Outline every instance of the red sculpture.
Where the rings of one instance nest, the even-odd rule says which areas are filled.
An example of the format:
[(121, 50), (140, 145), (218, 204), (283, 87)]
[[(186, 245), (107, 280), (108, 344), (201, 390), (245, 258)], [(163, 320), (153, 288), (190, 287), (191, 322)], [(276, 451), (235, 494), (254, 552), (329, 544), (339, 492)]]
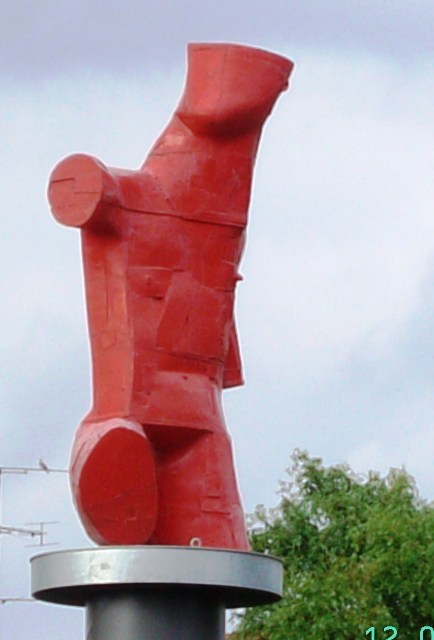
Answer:
[(81, 228), (82, 245), (93, 368), (93, 407), (78, 428), (70, 461), (73, 498), (88, 536), (100, 544), (130, 544), (197, 545), (245, 550), (249, 548), (235, 475), (230, 439), (225, 426), (221, 400), (221, 389), (242, 384), (241, 363), (233, 312), (235, 285), (240, 278), (237, 269), (243, 250), (253, 168), (262, 127), (279, 94), (286, 88), (293, 63), (277, 55), (249, 47), (226, 44), (192, 44), (188, 50), (188, 71), (185, 92), (170, 122), (139, 171), (109, 169), (94, 157), (78, 154), (64, 159), (52, 172), (48, 194), (54, 217), (63, 224)]

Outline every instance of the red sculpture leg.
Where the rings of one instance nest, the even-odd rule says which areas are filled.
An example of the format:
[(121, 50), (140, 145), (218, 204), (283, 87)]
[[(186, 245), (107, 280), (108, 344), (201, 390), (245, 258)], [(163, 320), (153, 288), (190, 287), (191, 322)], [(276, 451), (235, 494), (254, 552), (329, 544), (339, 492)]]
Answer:
[(78, 429), (73, 448), (70, 475), (73, 497), (82, 521), (89, 534), (96, 542), (103, 544), (109, 541), (113, 544), (133, 544), (140, 540), (145, 542), (154, 531), (157, 517), (158, 501), (156, 472), (152, 448), (140, 425), (130, 421), (113, 418), (99, 423), (85, 422)]
[[(204, 432), (182, 448), (168, 449), (160, 459), (158, 474), (159, 500), (164, 507), (160, 509), (155, 530), (149, 542), (167, 545), (179, 544), (229, 548), (243, 550), (250, 550), (245, 528), (244, 515), (237, 487), (230, 439), (227, 433)], [(172, 525), (176, 521), (176, 530)]]
[(87, 308), (92, 355), (93, 405), (77, 432), (71, 460), (71, 482), (75, 503), (86, 531), (98, 544), (190, 544), (247, 550), (248, 545), (242, 508), (237, 486), (230, 442), (220, 402), (223, 388), (242, 384), (241, 362), (234, 313), (235, 289), (240, 277), (237, 269), (243, 252), (253, 169), (262, 127), (280, 93), (286, 88), (293, 63), (277, 55), (242, 45), (189, 45), (189, 66), (184, 94), (169, 123), (139, 171), (111, 170), (95, 158), (80, 154), (64, 159), (52, 172), (48, 194), (54, 216), (60, 223), (81, 229)]

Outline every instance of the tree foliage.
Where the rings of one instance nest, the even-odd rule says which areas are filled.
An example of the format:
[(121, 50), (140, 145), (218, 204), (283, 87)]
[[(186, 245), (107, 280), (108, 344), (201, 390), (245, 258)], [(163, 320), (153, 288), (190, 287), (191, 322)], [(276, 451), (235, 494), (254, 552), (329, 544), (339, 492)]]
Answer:
[(366, 629), (375, 626), (377, 640), (382, 640), (391, 634), (383, 634), (384, 626), (397, 627), (399, 640), (418, 640), (421, 628), (426, 625), (434, 626), (434, 509), (419, 499), (413, 479), (403, 470), (393, 470), (384, 478), (372, 473), (365, 480), (358, 477), (347, 467), (324, 468), (321, 460), (297, 451), (293, 455), (289, 481), (281, 483), (281, 498), (279, 506), (273, 510), (257, 509), (251, 534), (253, 550), (274, 555), (282, 559), (285, 571), (284, 598), (277, 604), (247, 610), (240, 618), (233, 638), (237, 640), (297, 640), (308, 638), (319, 640), (364, 640)]

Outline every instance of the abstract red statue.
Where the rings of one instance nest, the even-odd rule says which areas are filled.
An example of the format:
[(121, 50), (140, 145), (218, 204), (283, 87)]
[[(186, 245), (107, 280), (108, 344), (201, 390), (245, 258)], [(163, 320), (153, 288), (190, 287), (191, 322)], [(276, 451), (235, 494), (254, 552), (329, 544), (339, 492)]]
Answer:
[(292, 64), (288, 59), (254, 48), (228, 44), (190, 44), (186, 87), (178, 108), (139, 171), (110, 169), (93, 157), (79, 154), (68, 157), (55, 168), (50, 178), (49, 198), (54, 216), (62, 224), (81, 228), (82, 246), (93, 369), (93, 407), (78, 428), (71, 457), (71, 485), (76, 506), (88, 535), (99, 544), (130, 544), (197, 545), (245, 550), (249, 548), (234, 469), (231, 445), (222, 410), (221, 389), (242, 384), (241, 364), (234, 315), (234, 289), (240, 277), (237, 270), (243, 250), (253, 168), (262, 127), (279, 94), (287, 87)]

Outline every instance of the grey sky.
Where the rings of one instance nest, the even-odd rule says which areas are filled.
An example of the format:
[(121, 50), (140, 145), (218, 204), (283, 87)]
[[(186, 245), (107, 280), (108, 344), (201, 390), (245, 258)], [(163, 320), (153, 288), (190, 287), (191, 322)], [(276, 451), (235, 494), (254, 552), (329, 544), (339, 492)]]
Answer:
[(288, 43), (295, 47), (307, 47), (319, 51), (328, 50), (386, 56), (400, 61), (404, 65), (413, 64), (418, 57), (431, 55), (433, 51), (432, 27), (434, 23), (434, 4), (429, 0), (418, 0), (412, 4), (402, 0), (357, 0), (320, 2), (316, 0), (253, 0), (206, 2), (202, 0), (179, 2), (175, 0), (138, 2), (121, 2), (117, 0), (44, 0), (36, 3), (23, 0), (7, 1), (0, 6), (0, 68), (3, 76), (34, 78), (88, 68), (112, 72), (135, 68), (145, 74), (148, 64), (171, 67), (178, 59), (186, 40), (228, 40), (261, 43), (264, 47)]
[[(304, 448), (332, 463), (348, 461), (360, 472), (405, 464), (426, 496), (433, 498), (434, 384), (432, 327), (434, 322), (434, 226), (433, 201), (434, 129), (432, 123), (434, 61), (432, 43), (434, 4), (430, 1), (355, 1), (191, 2), (5, 1), (0, 6), (0, 191), (2, 195), (2, 233), (0, 237), (0, 290), (3, 303), (0, 319), (0, 465), (34, 465), (41, 456), (55, 467), (66, 467), (73, 431), (89, 406), (89, 368), (78, 234), (53, 223), (44, 194), (49, 172), (60, 158), (75, 151), (89, 152), (113, 166), (137, 167), (174, 109), (183, 84), (186, 42), (193, 40), (241, 41), (280, 52), (297, 62), (291, 89), (281, 97), (264, 131), (256, 171), (247, 246), (236, 304), (247, 386), (226, 393), (226, 418), (233, 437), (242, 492), (248, 511), (257, 503), (273, 504), (278, 484), (294, 447)], [(4, 479), (3, 515), (6, 525), (40, 519), (59, 520), (50, 535), (65, 547), (87, 545), (71, 505), (65, 478), (40, 476)], [(38, 605), (10, 604), (0, 608), (0, 638), (74, 640), (81, 635), (82, 613)], [(28, 586), (27, 556), (24, 540), (3, 538), (0, 572), (0, 595), (24, 595)]]

